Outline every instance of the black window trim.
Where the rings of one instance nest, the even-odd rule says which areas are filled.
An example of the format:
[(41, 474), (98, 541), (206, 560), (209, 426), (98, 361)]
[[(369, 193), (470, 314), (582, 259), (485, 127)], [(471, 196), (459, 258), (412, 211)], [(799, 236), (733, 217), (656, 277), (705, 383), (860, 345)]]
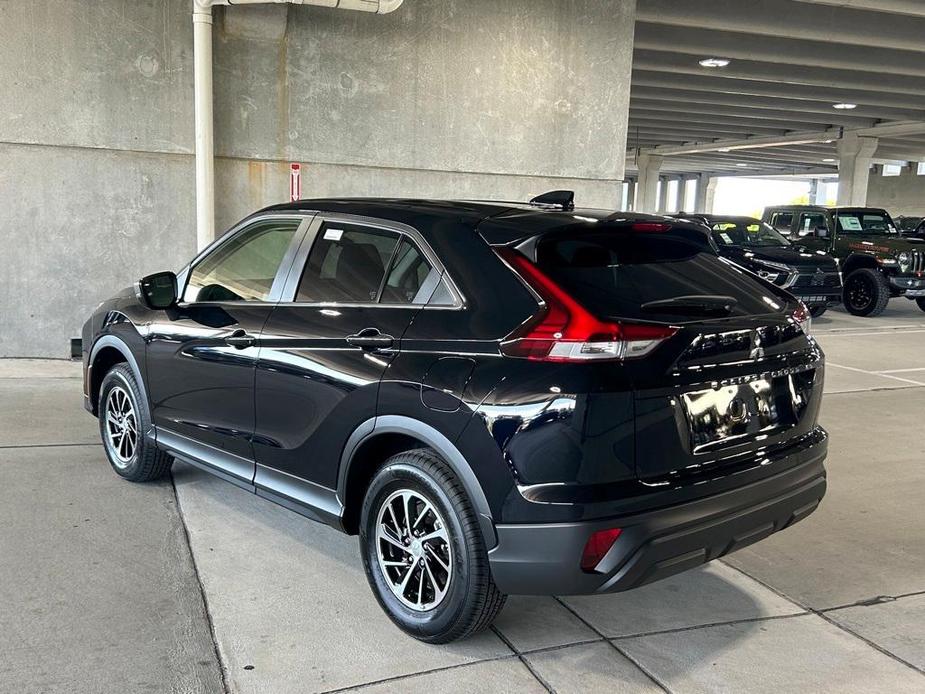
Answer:
[[(284, 294), (286, 280), (291, 272), (293, 261), (316, 213), (301, 213), (287, 212), (285, 213), (268, 213), (246, 218), (201, 251), (197, 255), (178, 275), (177, 286), (182, 288), (179, 292), (181, 299), (178, 303), (178, 307), (221, 305), (242, 306), (276, 306)], [(268, 299), (261, 301), (219, 301), (189, 302), (181, 301), (186, 291), (191, 272), (203, 261), (229, 242), (252, 229), (256, 225), (262, 224), (268, 221), (291, 221), (299, 223), (288, 248), (277, 270)]]
[[(402, 223), (357, 215), (323, 212), (319, 211), (315, 215), (301, 241), (301, 245), (295, 255), (278, 303), (293, 307), (310, 307), (327, 308), (338, 307), (389, 308), (439, 310), (464, 310), (467, 304), (464, 297), (440, 260), (421, 234), (416, 229)], [(392, 259), (403, 237), (410, 241), (424, 256), (433, 269), (439, 272), (453, 299), (453, 303), (449, 305), (438, 305), (403, 303), (382, 303), (378, 301), (392, 264), (390, 260), (375, 300), (364, 302), (307, 302), (294, 300), (310, 253), (324, 223), (339, 223), (392, 232), (398, 235), (399, 242), (393, 251)]]

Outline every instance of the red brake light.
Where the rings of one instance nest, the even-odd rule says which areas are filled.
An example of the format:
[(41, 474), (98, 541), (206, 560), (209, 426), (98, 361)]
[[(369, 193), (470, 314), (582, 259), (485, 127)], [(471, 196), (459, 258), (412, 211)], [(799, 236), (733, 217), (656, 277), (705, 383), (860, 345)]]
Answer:
[(592, 572), (602, 560), (607, 553), (619, 537), (622, 531), (620, 528), (612, 528), (598, 531), (592, 534), (585, 546), (582, 554), (581, 563), (581, 569), (586, 572)]
[(635, 232), (648, 233), (663, 233), (668, 231), (672, 228), (670, 224), (654, 222), (636, 222), (631, 225), (631, 230)]
[(800, 327), (805, 335), (811, 335), (811, 323), (812, 325), (811, 313), (807, 306), (802, 302), (800, 302), (797, 308), (792, 312), (791, 317)]
[(577, 362), (595, 360), (618, 360), (642, 357), (652, 351), (663, 341), (676, 333), (678, 328), (603, 321), (594, 316), (523, 255), (512, 248), (503, 248), (496, 251), (545, 302), (544, 310), (509, 335), (501, 345), (501, 351), (509, 356), (545, 361)]

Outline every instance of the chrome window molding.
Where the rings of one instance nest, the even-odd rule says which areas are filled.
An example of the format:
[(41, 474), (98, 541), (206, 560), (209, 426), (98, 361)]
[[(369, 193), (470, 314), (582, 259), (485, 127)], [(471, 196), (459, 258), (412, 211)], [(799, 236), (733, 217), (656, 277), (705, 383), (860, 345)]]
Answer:
[[(439, 258), (418, 230), (402, 223), (357, 215), (338, 213), (318, 212), (311, 222), (302, 240), (282, 291), (282, 295), (279, 303), (288, 307), (301, 307), (325, 309), (348, 308), (395, 308), (419, 310), (464, 310), (466, 306), (465, 298)], [(366, 302), (305, 302), (292, 300), (295, 296), (310, 253), (324, 224), (337, 222), (392, 232), (406, 238), (420, 250), (432, 268), (440, 273), (441, 281), (445, 282), (453, 299), (453, 304), (442, 305)]]
[[(178, 275), (178, 292), (180, 300), (176, 306), (183, 308), (194, 306), (219, 306), (223, 305), (238, 306), (275, 306), (284, 294), (286, 280), (293, 266), (294, 261), (306, 233), (316, 213), (312, 211), (300, 212), (281, 211), (262, 214), (245, 219), (219, 238), (214, 241), (196, 256)], [(257, 301), (248, 300), (230, 301), (186, 302), (181, 300), (186, 292), (191, 273), (198, 264), (240, 235), (246, 233), (255, 226), (268, 221), (291, 221), (299, 223), (288, 248), (279, 266), (271, 288), (269, 297), (265, 300)]]

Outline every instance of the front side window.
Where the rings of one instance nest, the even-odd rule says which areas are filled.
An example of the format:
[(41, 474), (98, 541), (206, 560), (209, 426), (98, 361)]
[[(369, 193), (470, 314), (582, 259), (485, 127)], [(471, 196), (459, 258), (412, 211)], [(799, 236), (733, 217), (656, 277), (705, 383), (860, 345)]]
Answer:
[(825, 214), (819, 213), (803, 213), (800, 218), (799, 233), (802, 236), (815, 235), (822, 237), (828, 236), (828, 226)]
[(788, 212), (777, 212), (772, 215), (771, 224), (774, 228), (785, 233), (789, 233), (793, 222), (793, 214)]
[(256, 223), (221, 245), (196, 265), (192, 271), (182, 299), (187, 303), (222, 301), (265, 301), (269, 300), (276, 275), (300, 224), (299, 220), (275, 220)]

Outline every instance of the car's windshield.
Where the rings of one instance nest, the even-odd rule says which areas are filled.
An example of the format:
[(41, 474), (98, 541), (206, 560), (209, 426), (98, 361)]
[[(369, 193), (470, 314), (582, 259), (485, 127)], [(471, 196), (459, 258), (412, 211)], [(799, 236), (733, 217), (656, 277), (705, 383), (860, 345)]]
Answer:
[(893, 221), (887, 213), (882, 211), (856, 210), (839, 210), (836, 215), (838, 232), (846, 233), (881, 234), (885, 235), (898, 233)]
[(754, 220), (729, 220), (725, 221), (714, 221), (711, 226), (713, 239), (720, 246), (770, 247), (790, 246), (790, 242), (768, 224)]

